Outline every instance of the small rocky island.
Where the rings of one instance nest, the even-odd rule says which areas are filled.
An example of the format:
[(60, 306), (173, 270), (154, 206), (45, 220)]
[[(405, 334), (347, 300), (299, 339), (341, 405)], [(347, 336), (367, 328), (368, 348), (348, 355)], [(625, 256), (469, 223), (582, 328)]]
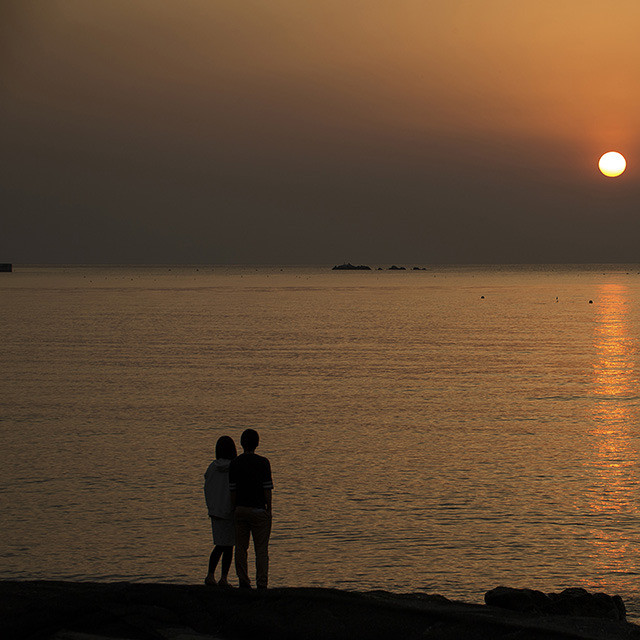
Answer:
[[(366, 270), (370, 271), (371, 267), (367, 265), (355, 265), (349, 262), (350, 263), (344, 263), (340, 265), (336, 265), (332, 267), (332, 270)], [(387, 270), (392, 271), (405, 271), (408, 269), (403, 266), (398, 266), (394, 264), (387, 268)], [(427, 271), (426, 267), (413, 266), (412, 271)], [(382, 272), (383, 268), (382, 267), (378, 267), (377, 270)]]
[(335, 265), (331, 270), (371, 270), (371, 267), (367, 265), (354, 265), (350, 263), (344, 263), (340, 265)]
[(353, 592), (321, 588), (278, 588), (261, 591), (177, 584), (64, 582), (56, 581), (0, 581), (0, 634), (6, 639), (99, 640), (115, 639), (138, 640), (220, 640), (240, 638), (262, 638), (269, 640), (537, 640), (640, 640), (640, 627), (625, 621), (625, 608), (621, 598), (604, 594), (593, 594), (581, 589), (569, 589), (557, 594), (546, 594), (539, 591), (499, 587), (485, 594), (485, 605), (467, 604), (424, 593), (398, 594), (383, 591)]

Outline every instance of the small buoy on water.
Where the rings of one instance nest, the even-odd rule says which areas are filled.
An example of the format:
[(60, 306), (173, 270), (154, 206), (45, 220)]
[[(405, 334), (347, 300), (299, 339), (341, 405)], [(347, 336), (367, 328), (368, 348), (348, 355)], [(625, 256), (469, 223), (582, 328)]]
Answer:
[(484, 299), (486, 297), (483, 295), (482, 294), (481, 299)]
[(589, 304), (593, 304), (593, 300), (589, 300)]

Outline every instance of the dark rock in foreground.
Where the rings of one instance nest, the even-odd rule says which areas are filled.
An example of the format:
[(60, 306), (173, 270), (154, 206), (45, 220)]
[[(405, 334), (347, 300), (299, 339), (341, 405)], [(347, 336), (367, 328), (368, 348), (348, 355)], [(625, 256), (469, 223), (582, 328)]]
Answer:
[(0, 263), (0, 272), (12, 272), (12, 263)]
[(346, 263), (334, 266), (331, 270), (371, 270), (371, 267), (367, 265), (354, 265), (350, 263)]
[(39, 581), (20, 582), (0, 581), (0, 636), (14, 640), (48, 638), (67, 640), (83, 638), (125, 638), (129, 640), (256, 638), (262, 640), (458, 640), (640, 640), (640, 627), (619, 620), (577, 616), (537, 614), (483, 605), (473, 605), (450, 601), (441, 596), (418, 593), (401, 595), (380, 591), (361, 593), (315, 588), (281, 588), (262, 592), (186, 585), (127, 583), (82, 583)]
[(570, 588), (558, 593), (545, 594), (539, 591), (528, 589), (517, 589), (505, 587), (498, 587), (485, 594), (485, 604), (511, 610), (529, 613), (580, 616), (605, 618), (624, 621), (626, 617), (626, 608), (620, 596), (612, 596), (602, 593), (592, 594), (581, 588)]

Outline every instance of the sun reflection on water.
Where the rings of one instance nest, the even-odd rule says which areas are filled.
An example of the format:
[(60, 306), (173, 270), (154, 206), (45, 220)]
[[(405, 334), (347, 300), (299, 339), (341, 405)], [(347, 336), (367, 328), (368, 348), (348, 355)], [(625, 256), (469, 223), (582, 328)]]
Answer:
[[(594, 389), (595, 395), (605, 398), (617, 398), (628, 397), (636, 390), (634, 368), (636, 349), (635, 340), (629, 328), (629, 303), (626, 289), (622, 285), (604, 285), (599, 300), (595, 330), (595, 344), (597, 357), (594, 367), (595, 380)], [(611, 404), (602, 403), (605, 415)], [(610, 418), (616, 418), (615, 414)]]
[(637, 489), (638, 450), (634, 427), (637, 408), (638, 384), (636, 368), (637, 345), (631, 322), (629, 294), (624, 286), (617, 284), (607, 284), (602, 287), (598, 300), (594, 338), (595, 354), (592, 394), (595, 400), (591, 433), (594, 455), (591, 463), (594, 474), (589, 504), (591, 525), (589, 532), (597, 575), (592, 576), (596, 585), (607, 574), (627, 574), (635, 570), (635, 536), (638, 518)]

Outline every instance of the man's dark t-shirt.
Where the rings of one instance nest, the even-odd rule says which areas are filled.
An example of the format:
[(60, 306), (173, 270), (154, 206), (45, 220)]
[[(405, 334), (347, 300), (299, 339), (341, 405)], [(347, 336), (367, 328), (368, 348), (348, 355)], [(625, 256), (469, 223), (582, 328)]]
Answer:
[(254, 453), (243, 453), (231, 461), (229, 469), (229, 482), (230, 490), (236, 492), (236, 506), (242, 506), (256, 508), (266, 508), (264, 490), (273, 489), (270, 464), (268, 459)]

